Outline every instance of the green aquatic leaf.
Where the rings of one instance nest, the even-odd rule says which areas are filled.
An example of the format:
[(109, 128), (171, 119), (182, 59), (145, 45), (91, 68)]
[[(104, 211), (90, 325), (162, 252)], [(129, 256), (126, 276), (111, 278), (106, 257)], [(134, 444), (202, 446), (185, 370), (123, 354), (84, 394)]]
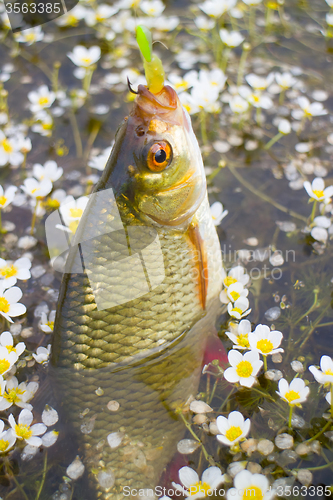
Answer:
[(152, 58), (152, 38), (151, 33), (149, 29), (142, 25), (139, 25), (136, 29), (136, 39), (143, 57), (148, 62), (150, 62)]

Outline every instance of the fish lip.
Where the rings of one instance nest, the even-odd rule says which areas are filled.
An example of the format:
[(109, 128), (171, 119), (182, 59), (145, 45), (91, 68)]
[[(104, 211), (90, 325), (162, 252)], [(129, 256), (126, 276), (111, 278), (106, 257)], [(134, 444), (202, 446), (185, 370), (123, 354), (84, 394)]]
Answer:
[(170, 124), (184, 125), (184, 117), (183, 110), (176, 92), (173, 88), (167, 85), (156, 95), (149, 91), (147, 87), (143, 85), (138, 85), (138, 95), (135, 101), (135, 106), (132, 114), (145, 124), (149, 124), (150, 120), (154, 118), (158, 118)]

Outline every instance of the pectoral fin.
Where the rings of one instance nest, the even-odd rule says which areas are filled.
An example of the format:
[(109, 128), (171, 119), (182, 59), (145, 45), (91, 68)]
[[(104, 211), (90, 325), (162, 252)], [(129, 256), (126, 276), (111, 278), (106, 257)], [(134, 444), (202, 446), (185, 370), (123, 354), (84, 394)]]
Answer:
[(208, 265), (207, 254), (204, 241), (201, 236), (199, 229), (199, 226), (196, 220), (193, 220), (189, 228), (189, 237), (191, 242), (194, 246), (196, 255), (197, 265), (199, 273), (198, 280), (199, 290), (200, 296), (200, 300), (203, 310), (206, 306), (206, 300), (208, 288)]

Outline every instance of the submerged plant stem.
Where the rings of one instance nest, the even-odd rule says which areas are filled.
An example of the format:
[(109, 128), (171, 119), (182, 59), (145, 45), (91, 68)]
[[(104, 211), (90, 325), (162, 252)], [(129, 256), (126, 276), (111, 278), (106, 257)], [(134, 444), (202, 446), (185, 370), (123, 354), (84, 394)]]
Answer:
[(228, 163), (228, 167), (230, 171), (239, 182), (256, 196), (269, 203), (281, 211), (288, 214), (293, 217), (301, 220), (305, 222), (308, 220), (301, 215), (297, 213), (292, 210), (290, 210), (279, 203), (271, 199), (271, 198), (255, 188), (248, 182), (244, 180), (242, 176), (238, 173), (234, 167), (229, 164)]
[(74, 111), (69, 112), (69, 117), (73, 132), (74, 140), (76, 148), (76, 151), (77, 157), (82, 157), (83, 150), (82, 146), (82, 142), (77, 122), (74, 112)]
[(312, 223), (314, 219), (317, 205), (317, 200), (314, 200), (311, 214), (310, 219), (310, 223)]
[[(330, 419), (320, 431), (311, 438), (305, 441), (303, 444), (307, 444), (315, 440), (326, 431), (327, 428), (332, 424), (332, 420)], [(332, 385), (331, 386), (332, 388)]]
[(36, 204), (34, 209), (32, 217), (31, 226), (30, 235), (33, 235), (34, 230), (36, 221), (37, 211), (39, 201), (37, 197), (36, 202)]
[(200, 439), (193, 430), (191, 424), (188, 422), (187, 421), (184, 416), (180, 411), (179, 413), (186, 427), (197, 442), (201, 443), (200, 444), (206, 460), (212, 465), (216, 465), (214, 460), (213, 459), (208, 453), (201, 440)]
[(263, 356), (264, 367), (264, 371), (266, 372), (268, 368), (267, 365), (267, 356)]
[(39, 487), (35, 500), (39, 500), (43, 487), (45, 482), (47, 470), (47, 449), (45, 452), (43, 468), (43, 474), (40, 486)]
[(288, 427), (291, 431), (292, 427), (292, 421), (293, 407), (294, 406), (290, 405), (289, 414), (288, 425)]
[(264, 150), (267, 150), (271, 148), (283, 135), (283, 134), (279, 132), (279, 133), (274, 136), (264, 147)]

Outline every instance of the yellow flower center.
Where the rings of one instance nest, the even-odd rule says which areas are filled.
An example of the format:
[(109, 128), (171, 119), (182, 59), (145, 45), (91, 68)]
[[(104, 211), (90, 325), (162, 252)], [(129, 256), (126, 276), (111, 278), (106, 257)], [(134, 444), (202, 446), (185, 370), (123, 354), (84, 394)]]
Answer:
[(227, 288), (228, 287), (232, 284), (236, 283), (237, 281), (236, 279), (230, 276), (229, 276), (224, 279), (224, 284)]
[(234, 303), (240, 296), (241, 295), (237, 292), (234, 291), (229, 294), (232, 296)]
[(52, 209), (56, 209), (60, 207), (60, 202), (58, 200), (54, 199), (48, 199), (45, 204), (46, 207)]
[(0, 359), (0, 374), (3, 374), (9, 370), (10, 366), (10, 362), (8, 360), (4, 359)]
[(6, 153), (10, 153), (13, 152), (13, 148), (8, 140), (9, 139), (3, 139), (0, 143), (0, 144)]
[(17, 388), (16, 389), (14, 387), (13, 389), (9, 391), (10, 392), (4, 394), (4, 397), (5, 399), (13, 404), (16, 403), (19, 399), (19, 395), (22, 395), (23, 393), (24, 392)]
[(263, 493), (261, 489), (257, 486), (253, 485), (247, 487), (243, 494), (242, 500), (262, 500), (263, 498)]
[(191, 108), (190, 105), (184, 104), (183, 105), (183, 106), (186, 110), (189, 114), (191, 112)]
[(232, 426), (225, 432), (225, 435), (228, 440), (232, 442), (236, 440), (242, 433), (242, 431), (240, 427)]
[(319, 198), (324, 198), (324, 191), (322, 190), (313, 190), (313, 194)]
[(40, 97), (38, 101), (38, 102), (40, 106), (44, 106), (48, 104), (49, 103), (49, 99), (46, 97)]
[(267, 3), (267, 7), (271, 9), (277, 10), (278, 8), (278, 3), (273, 1), (271, 1)]
[(33, 194), (37, 192), (39, 188), (35, 188), (31, 190), (31, 194)]
[(258, 103), (260, 101), (260, 97), (258, 96), (253, 95), (253, 99), (255, 103)]
[(271, 352), (272, 351), (274, 347), (271, 341), (270, 341), (266, 339), (263, 339), (257, 342), (257, 347), (263, 354), (267, 354)]
[(70, 216), (74, 218), (78, 218), (82, 216), (83, 210), (78, 208), (73, 208), (69, 210), (70, 214)]
[(300, 398), (300, 394), (298, 392), (291, 390), (285, 393), (285, 397), (289, 403), (290, 404), (294, 403), (292, 402)]
[(106, 18), (101, 15), (98, 15), (97, 13), (96, 18), (96, 22), (103, 22)]
[(69, 224), (69, 228), (72, 233), (75, 234), (76, 231), (79, 224), (79, 222), (80, 221), (76, 220), (74, 221)]
[(237, 336), (238, 344), (238, 345), (244, 347), (249, 347), (248, 334), (241, 334)]
[(327, 375), (333, 375), (333, 371), (330, 369), (329, 369), (324, 372), (326, 376)]
[(16, 350), (14, 346), (12, 345), (7, 345), (6, 348), (9, 353), (12, 351), (16, 352)]
[(205, 482), (203, 483), (200, 481), (190, 486), (189, 490), (190, 496), (195, 495), (200, 492), (201, 493), (205, 493), (205, 497), (211, 489), (211, 486), (207, 483)]
[(52, 123), (49, 123), (46, 122), (42, 123), (42, 128), (45, 130), (51, 130), (52, 128)]
[(188, 82), (185, 80), (181, 80), (181, 81), (177, 83), (174, 85), (176, 89), (186, 89), (187, 87)]
[(25, 38), (26, 42), (33, 42), (36, 38), (35, 34), (33, 33), (29, 33), (25, 35)]
[(7, 200), (8, 199), (4, 196), (0, 196), (0, 206), (4, 206)]
[(16, 424), (15, 426), (15, 430), (16, 434), (19, 439), (25, 439), (25, 440), (29, 439), (32, 435), (32, 431), (31, 431), (29, 426), (25, 424)]
[(78, 22), (78, 19), (73, 15), (68, 15), (67, 21), (67, 25), (70, 25), (74, 27), (77, 26)]
[(241, 316), (243, 312), (241, 308), (237, 307), (235, 307), (231, 310), (234, 312), (236, 312)]
[(83, 58), (81, 59), (82, 63), (84, 63), (86, 65), (90, 65), (92, 61), (91, 58), (87, 57), (88, 58)]
[(12, 266), (6, 266), (0, 269), (0, 275), (4, 277), (5, 278), (7, 278), (15, 276), (17, 273), (17, 269), (15, 266), (11, 265)]
[(0, 296), (0, 312), (8, 313), (9, 309), (10, 309), (10, 305), (9, 303), (5, 298)]
[(54, 321), (49, 321), (45, 324), (48, 326), (49, 326), (49, 327), (53, 332), (54, 326)]
[(246, 360), (243, 360), (237, 365), (236, 370), (237, 375), (242, 378), (247, 378), (251, 376), (253, 371), (253, 368), (250, 362)]
[(6, 451), (9, 445), (9, 441), (4, 441), (6, 440), (2, 439), (0, 441), (0, 453), (2, 453)]

